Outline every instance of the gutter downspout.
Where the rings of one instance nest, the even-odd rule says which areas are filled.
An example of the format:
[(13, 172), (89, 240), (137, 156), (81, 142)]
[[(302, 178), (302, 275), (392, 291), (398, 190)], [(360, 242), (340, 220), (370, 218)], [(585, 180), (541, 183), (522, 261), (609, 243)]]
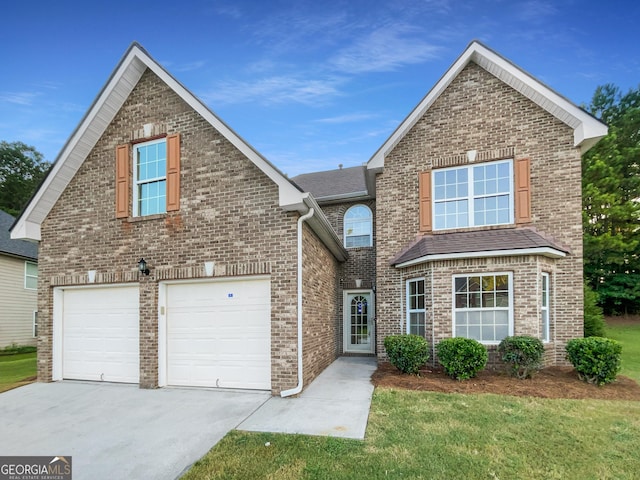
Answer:
[(303, 365), (302, 336), (303, 332), (302, 323), (303, 319), (302, 308), (302, 288), (303, 284), (302, 247), (302, 242), (303, 222), (310, 218), (314, 215), (314, 209), (310, 208), (307, 213), (298, 219), (297, 242), (297, 359), (298, 381), (297, 386), (292, 389), (281, 391), (281, 397), (286, 397), (300, 393), (303, 388)]

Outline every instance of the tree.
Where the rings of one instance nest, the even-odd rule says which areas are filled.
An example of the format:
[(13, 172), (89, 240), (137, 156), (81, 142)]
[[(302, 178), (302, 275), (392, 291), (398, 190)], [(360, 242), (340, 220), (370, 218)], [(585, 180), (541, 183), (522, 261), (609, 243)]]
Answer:
[(49, 168), (50, 164), (43, 160), (43, 155), (33, 147), (20, 142), (12, 142), (0, 141), (0, 208), (10, 214), (15, 216), (19, 214), (32, 195)]
[(640, 242), (640, 156), (640, 88), (622, 95), (617, 87), (609, 84), (597, 88), (589, 108), (590, 112), (609, 125), (609, 134), (582, 157), (583, 218), (585, 277), (588, 283), (597, 293), (605, 314), (634, 313), (640, 311), (640, 260), (638, 253)]

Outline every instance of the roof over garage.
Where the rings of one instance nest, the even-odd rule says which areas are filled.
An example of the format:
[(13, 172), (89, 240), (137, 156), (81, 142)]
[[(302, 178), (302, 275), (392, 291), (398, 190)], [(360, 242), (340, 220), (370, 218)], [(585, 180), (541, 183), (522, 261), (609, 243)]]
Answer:
[(307, 222), (338, 260), (344, 260), (347, 255), (340, 241), (322, 212), (317, 208), (317, 204), (311, 194), (303, 192), (272, 164), (247, 143), (156, 61), (137, 43), (133, 43), (129, 48), (81, 121), (64, 146), (38, 190), (11, 229), (11, 238), (18, 239), (41, 240), (40, 226), (82, 164), (135, 87), (145, 71), (149, 69), (178, 94), (184, 101), (207, 121), (275, 183), (279, 189), (279, 204), (283, 209), (304, 214), (315, 206), (316, 214)]

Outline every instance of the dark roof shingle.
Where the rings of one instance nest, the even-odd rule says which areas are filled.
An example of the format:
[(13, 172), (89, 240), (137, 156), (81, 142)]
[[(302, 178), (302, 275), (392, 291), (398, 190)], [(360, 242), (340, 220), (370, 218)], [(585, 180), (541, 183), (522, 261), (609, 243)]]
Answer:
[(550, 248), (563, 253), (570, 253), (568, 249), (531, 228), (512, 228), (508, 229), (482, 230), (478, 231), (445, 233), (420, 236), (400, 251), (391, 261), (390, 265), (397, 265), (424, 257), (439, 255), (468, 254), (471, 258), (475, 252), (500, 251), (539, 248)]
[(317, 200), (328, 198), (344, 196), (348, 197), (361, 196), (366, 196), (368, 193), (366, 183), (366, 166), (352, 167), (326, 171), (303, 174), (291, 178), (291, 180), (306, 192), (310, 192)]
[(12, 240), (10, 237), (10, 229), (16, 219), (9, 214), (1, 210), (0, 211), (0, 254), (6, 254), (36, 260), (38, 256), (38, 246), (37, 244), (22, 240)]

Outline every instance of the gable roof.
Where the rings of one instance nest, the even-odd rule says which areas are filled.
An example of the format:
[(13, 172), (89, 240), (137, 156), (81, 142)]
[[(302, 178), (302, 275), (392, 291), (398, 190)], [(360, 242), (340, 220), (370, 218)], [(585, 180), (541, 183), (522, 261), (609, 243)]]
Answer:
[(583, 153), (590, 149), (598, 140), (606, 135), (608, 130), (606, 125), (511, 62), (479, 42), (473, 41), (442, 77), (371, 158), (367, 164), (368, 169), (378, 169), (384, 167), (385, 156), (397, 145), (465, 67), (472, 61), (526, 97), (574, 130), (574, 146), (579, 147)]
[[(11, 238), (41, 240), (40, 226), (84, 161), (135, 87), (145, 71), (149, 69), (171, 88), (184, 101), (251, 161), (279, 187), (279, 205), (287, 211), (298, 211), (303, 214), (317, 204), (308, 193), (304, 193), (281, 172), (238, 135), (146, 52), (139, 44), (134, 42), (129, 48), (83, 118), (62, 149), (45, 178), (27, 206), (12, 227)], [(324, 216), (315, 214), (308, 223), (338, 259), (345, 259), (347, 254), (337, 236)]]
[(12, 240), (9, 233), (11, 225), (15, 222), (15, 217), (1, 210), (0, 211), (0, 253), (36, 261), (38, 256), (38, 245), (34, 243), (22, 240)]
[(456, 232), (419, 236), (392, 259), (390, 264), (399, 268), (421, 263), (438, 260), (458, 258), (474, 258), (494, 256), (507, 256), (532, 254), (558, 258), (565, 257), (569, 250), (543, 235), (532, 228), (524, 228), (485, 230), (465, 232)]
[(357, 167), (341, 168), (333, 170), (301, 174), (290, 179), (304, 191), (311, 193), (318, 202), (323, 203), (335, 200), (344, 200), (361, 198), (369, 195), (366, 179), (366, 166), (355, 166)]

